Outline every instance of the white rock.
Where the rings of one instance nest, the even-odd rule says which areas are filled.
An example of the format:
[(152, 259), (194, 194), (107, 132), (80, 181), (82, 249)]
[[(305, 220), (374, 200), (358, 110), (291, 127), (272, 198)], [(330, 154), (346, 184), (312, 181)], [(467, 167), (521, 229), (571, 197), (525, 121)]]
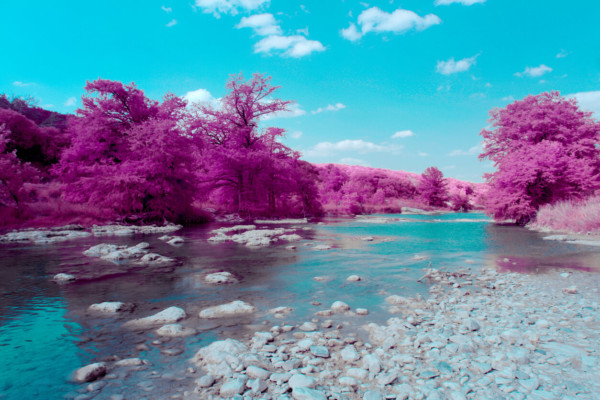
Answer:
[(381, 392), (377, 391), (369, 390), (364, 393), (363, 400), (384, 400), (384, 397)]
[(292, 312), (293, 310), (294, 309), (290, 307), (280, 306), (281, 307), (276, 307), (269, 310), (268, 312), (271, 314), (279, 315), (283, 316), (288, 314)]
[(205, 388), (211, 387), (214, 383), (215, 379), (212, 375), (208, 374), (207, 374), (196, 380), (196, 384), (198, 387)]
[(195, 354), (191, 361), (197, 366), (201, 367), (206, 371), (215, 377), (224, 377), (231, 376), (236, 369), (243, 368), (243, 364), (239, 357), (249, 350), (245, 344), (233, 339), (227, 339), (214, 342), (209, 345), (202, 348)]
[(311, 322), (304, 322), (303, 324), (299, 326), (299, 328), (300, 330), (308, 332), (315, 331), (319, 328), (318, 327), (315, 323)]
[(349, 362), (356, 361), (360, 359), (360, 356), (353, 345), (349, 345), (340, 351), (340, 355), (343, 360), (347, 362)]
[(268, 386), (264, 379), (256, 378), (251, 380), (250, 380), (246, 383), (246, 387), (250, 389), (250, 391), (254, 394), (259, 394), (267, 390)]
[(158, 329), (156, 333), (161, 336), (174, 337), (181, 337), (190, 336), (196, 333), (195, 329), (187, 327), (183, 327), (182, 325), (178, 324), (167, 324)]
[(143, 360), (139, 358), (126, 358), (128, 359), (123, 359), (115, 362), (115, 366), (122, 367), (130, 367), (143, 365), (147, 363)]
[(338, 379), (339, 383), (342, 387), (354, 387), (359, 385), (358, 381), (354, 378), (347, 376), (343, 376)]
[(234, 275), (229, 272), (224, 271), (222, 272), (218, 272), (205, 275), (204, 281), (209, 284), (217, 285), (222, 284), (232, 284), (240, 282)]
[(77, 382), (90, 382), (95, 380), (105, 375), (107, 371), (106, 364), (102, 362), (87, 365), (78, 369), (74, 372), (73, 379)]
[(360, 381), (365, 381), (369, 374), (369, 373), (370, 372), (365, 369), (361, 368), (350, 368), (346, 371), (345, 375), (351, 377)]
[(76, 279), (73, 275), (64, 273), (58, 273), (60, 274), (56, 274), (53, 278), (53, 282), (54, 281), (59, 284), (63, 284), (71, 282), (76, 280)]
[(178, 307), (173, 306), (166, 309), (154, 315), (143, 318), (133, 320), (126, 323), (125, 325), (130, 326), (145, 326), (160, 325), (174, 323), (182, 319), (186, 318), (186, 314), (184, 310)]
[(250, 304), (240, 300), (236, 300), (229, 303), (224, 304), (206, 308), (199, 312), (199, 317), (201, 318), (212, 319), (229, 317), (241, 315), (245, 315), (254, 313), (257, 309)]
[(357, 308), (355, 311), (357, 315), (359, 315), (364, 316), (369, 314), (369, 311), (367, 309), (361, 308)]
[(301, 387), (305, 387), (311, 389), (315, 387), (317, 383), (314, 378), (300, 373), (295, 373), (297, 374), (292, 375), (288, 382), (289, 386), (293, 389)]
[(350, 310), (350, 306), (347, 304), (341, 301), (336, 301), (331, 305), (330, 309), (335, 313), (342, 313)]
[(500, 337), (511, 345), (517, 342), (521, 337), (522, 336), (520, 331), (516, 329), (508, 329), (510, 330), (503, 331), (500, 335)]
[(321, 244), (322, 245), (317, 245), (313, 247), (314, 250), (318, 250), (321, 251), (325, 250), (329, 250), (333, 247), (331, 245)]
[(361, 277), (358, 275), (350, 275), (346, 280), (350, 282), (354, 282), (361, 281)]
[(379, 373), (381, 370), (381, 362), (378, 357), (372, 354), (367, 354), (367, 355), (363, 357), (363, 368), (364, 368), (368, 369), (370, 373), (375, 374)]
[(143, 264), (152, 265), (156, 265), (169, 264), (174, 262), (175, 260), (171, 258), (154, 253), (149, 253), (140, 258), (140, 263)]
[(392, 295), (387, 297), (386, 297), (385, 301), (390, 304), (395, 305), (406, 305), (410, 303), (410, 301), (406, 298), (402, 296), (396, 295)]
[(246, 369), (246, 375), (252, 379), (256, 379), (258, 378), (264, 380), (270, 379), (269, 378), (271, 374), (272, 373), (262, 368), (252, 365)]
[(236, 378), (226, 382), (221, 386), (219, 394), (224, 397), (229, 398), (233, 397), (234, 395), (243, 393), (245, 388), (247, 379), (241, 377)]
[(100, 257), (108, 254), (113, 252), (117, 250), (118, 246), (113, 244), (99, 244), (89, 248), (89, 249), (83, 252), (84, 255), (91, 257)]
[[(292, 390), (292, 397), (296, 400), (327, 400), (326, 395), (320, 391), (304, 387), (299, 387)], [(279, 399), (283, 399), (280, 396)]]
[(578, 292), (577, 286), (573, 286), (575, 285), (568, 287), (562, 289), (562, 292), (566, 294), (577, 294)]
[(101, 302), (103, 303), (98, 303), (90, 305), (88, 309), (95, 312), (110, 313), (114, 313), (131, 310), (132, 305), (121, 302)]
[(184, 243), (184, 239), (183, 238), (178, 236), (175, 236), (166, 242), (171, 245), (178, 245)]

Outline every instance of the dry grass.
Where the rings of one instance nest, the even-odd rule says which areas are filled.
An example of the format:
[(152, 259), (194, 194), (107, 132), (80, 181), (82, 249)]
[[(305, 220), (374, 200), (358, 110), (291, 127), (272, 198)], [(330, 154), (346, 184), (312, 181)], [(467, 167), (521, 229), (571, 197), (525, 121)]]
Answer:
[(531, 225), (535, 229), (545, 229), (567, 233), (586, 234), (588, 233), (597, 235), (600, 234), (600, 196), (596, 196), (581, 200), (571, 200), (559, 202), (554, 204), (541, 207), (537, 214), (536, 221)]

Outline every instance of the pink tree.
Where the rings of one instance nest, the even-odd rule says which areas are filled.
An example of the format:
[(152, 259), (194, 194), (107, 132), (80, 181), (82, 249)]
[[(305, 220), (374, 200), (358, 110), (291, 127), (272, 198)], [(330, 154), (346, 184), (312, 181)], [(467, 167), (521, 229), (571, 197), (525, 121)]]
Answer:
[(418, 190), (424, 200), (429, 206), (438, 207), (444, 207), (448, 198), (447, 183), (443, 176), (443, 173), (436, 167), (428, 167), (422, 175), (418, 186)]
[(87, 96), (82, 99), (83, 106), (78, 112), (78, 117), (71, 121), (69, 129), (72, 136), (71, 146), (64, 152), (59, 165), (55, 170), (66, 184), (65, 196), (68, 201), (100, 207), (121, 215), (141, 213), (152, 218), (175, 220), (182, 218), (190, 204), (194, 193), (194, 177), (192, 169), (192, 156), (195, 152), (196, 142), (182, 131), (178, 123), (185, 111), (185, 103), (174, 95), (167, 95), (162, 104), (149, 99), (133, 84), (125, 86), (121, 83), (107, 80), (97, 80), (86, 85)]
[[(219, 108), (204, 106), (196, 107), (196, 113), (188, 122), (190, 131), (204, 142), (202, 152), (203, 166), (200, 176), (200, 181), (208, 200), (218, 204), (223, 208), (246, 214), (266, 213), (268, 214), (293, 212), (291, 208), (292, 198), (300, 195), (299, 191), (302, 186), (298, 182), (303, 182), (303, 192), (307, 191), (306, 182), (298, 176), (299, 154), (282, 144), (280, 140), (284, 133), (283, 128), (260, 128), (261, 119), (285, 110), (290, 102), (272, 98), (273, 93), (279, 88), (270, 85), (270, 79), (256, 73), (251, 80), (247, 81), (240, 75), (234, 76), (227, 84), (228, 93), (222, 100)], [(300, 203), (305, 211), (307, 205), (304, 201)]]
[(27, 192), (24, 185), (28, 182), (33, 182), (39, 180), (39, 171), (34, 168), (28, 163), (22, 163), (16, 155), (16, 150), (9, 151), (7, 148), (9, 132), (4, 125), (0, 125), (0, 217), (6, 218), (8, 213), (18, 217), (23, 210), (24, 204), (27, 199)]
[(600, 124), (591, 118), (591, 113), (581, 111), (575, 100), (562, 98), (557, 91), (528, 97), (520, 101), (516, 101), (502, 109), (495, 109), (490, 112), (491, 130), (483, 129), (480, 133), (484, 140), (484, 150), (479, 159), (491, 159), (498, 171), (486, 176), (490, 189), (487, 195), (486, 207), (487, 213), (498, 219), (512, 219), (522, 225), (533, 219), (540, 206), (565, 199), (586, 197), (600, 187), (600, 150), (598, 146), (600, 131)]

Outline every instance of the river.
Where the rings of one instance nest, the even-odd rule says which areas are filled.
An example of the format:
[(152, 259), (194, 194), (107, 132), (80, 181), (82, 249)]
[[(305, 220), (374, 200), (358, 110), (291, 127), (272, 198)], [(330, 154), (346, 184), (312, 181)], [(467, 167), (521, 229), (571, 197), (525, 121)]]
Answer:
[[(72, 371), (89, 363), (116, 358), (139, 357), (149, 360), (157, 375), (172, 373), (172, 387), (150, 388), (141, 372), (112, 377), (132, 393), (150, 392), (159, 398), (178, 386), (188, 385), (191, 378), (185, 378), (186, 361), (202, 346), (223, 337), (249, 337), (254, 331), (277, 324), (295, 324), (312, 319), (315, 311), (328, 308), (335, 299), (369, 310), (368, 322), (383, 322), (390, 316), (382, 306), (383, 299), (390, 294), (427, 296), (428, 285), (416, 282), (426, 267), (456, 269), (492, 266), (500, 270), (539, 275), (553, 268), (569, 268), (600, 272), (600, 248), (541, 239), (545, 235), (514, 226), (494, 224), (481, 213), (426, 216), (382, 215), (355, 219), (329, 218), (317, 223), (299, 225), (297, 231), (303, 238), (294, 250), (286, 249), (287, 243), (261, 248), (249, 248), (236, 243), (211, 244), (207, 241), (211, 231), (224, 225), (210, 224), (181, 230), (175, 233), (185, 239), (183, 245), (173, 246), (158, 239), (161, 234), (124, 237), (91, 237), (48, 245), (0, 244), (0, 398), (14, 399), (93, 398), (83, 387), (68, 380)], [(134, 245), (143, 241), (150, 243), (152, 251), (178, 260), (178, 266), (166, 268), (134, 268), (84, 256), (83, 251), (99, 243)], [(190, 317), (181, 323), (198, 330), (198, 334), (190, 337), (167, 340), (159, 338), (151, 331), (125, 329), (122, 325), (128, 320), (153, 314), (170, 306), (180, 306)], [(253, 316), (218, 322), (203, 322), (196, 316), (202, 308), (237, 299), (252, 303), (259, 311)], [(104, 317), (89, 313), (89, 305), (104, 301), (120, 301), (136, 304), (135, 311), (123, 315)], [(202, 279), (210, 271), (228, 271), (240, 279), (240, 284), (210, 287)], [(77, 282), (59, 286), (50, 279), (62, 271), (78, 276)], [(295, 310), (281, 321), (265, 311), (276, 306), (290, 306)], [(183, 353), (176, 356), (164, 354), (165, 348), (180, 349)], [(356, 320), (342, 318), (340, 322), (353, 329)], [(352, 274), (361, 276), (360, 282), (349, 282), (345, 279)], [(328, 250), (315, 250), (317, 243), (333, 246)]]

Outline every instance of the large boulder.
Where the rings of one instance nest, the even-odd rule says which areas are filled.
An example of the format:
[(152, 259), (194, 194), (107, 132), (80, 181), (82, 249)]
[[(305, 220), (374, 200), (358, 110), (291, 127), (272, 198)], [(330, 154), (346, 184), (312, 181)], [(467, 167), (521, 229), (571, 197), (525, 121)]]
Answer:
[(208, 373), (215, 377), (228, 377), (232, 376), (234, 371), (243, 366), (240, 356), (248, 351), (248, 347), (239, 341), (232, 339), (213, 342), (209, 345), (202, 348), (195, 354), (191, 361), (197, 366), (202, 368)]
[(90, 382), (102, 377), (106, 374), (107, 371), (106, 364), (102, 362), (87, 365), (76, 370), (73, 375), (73, 379), (77, 382)]
[(231, 317), (233, 316), (250, 314), (255, 312), (256, 308), (250, 304), (240, 300), (236, 300), (229, 303), (224, 304), (206, 308), (199, 312), (199, 317), (202, 318), (210, 319)]

